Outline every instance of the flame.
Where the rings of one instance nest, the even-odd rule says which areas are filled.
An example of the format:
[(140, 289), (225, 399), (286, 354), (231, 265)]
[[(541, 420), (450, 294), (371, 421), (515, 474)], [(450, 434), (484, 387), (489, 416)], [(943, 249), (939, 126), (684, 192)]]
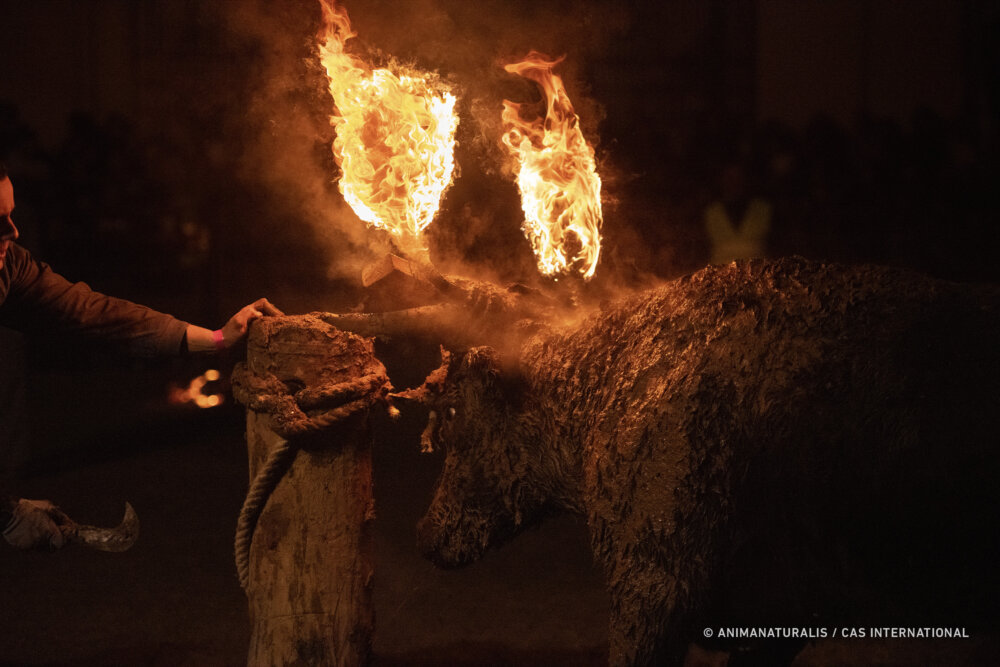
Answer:
[(218, 381), (221, 377), (219, 370), (209, 369), (203, 374), (193, 379), (184, 390), (174, 385), (169, 390), (168, 401), (173, 404), (193, 403), (200, 408), (210, 408), (223, 404), (225, 397), (221, 394), (206, 394), (202, 391), (208, 383)]
[(329, 91), (336, 108), (330, 120), (337, 134), (331, 149), (342, 172), (339, 187), (345, 199), (357, 215), (372, 226), (389, 231), (402, 249), (422, 255), (426, 254), (426, 245), (420, 236), (436, 215), (443, 193), (453, 180), (455, 139), (458, 117), (455, 111), (456, 98), (434, 75), (395, 65), (395, 71), (385, 68), (374, 69), (358, 58), (345, 52), (345, 43), (354, 36), (346, 11), (331, 0), (320, 0), (324, 21), (320, 57), (329, 78)]
[(548, 101), (545, 117), (527, 121), (521, 118), (521, 105), (504, 99), (502, 118), (504, 129), (502, 141), (515, 160), (525, 220), (522, 228), (533, 246), (540, 271), (546, 275), (566, 273), (575, 268), (588, 280), (595, 274), (600, 252), (602, 215), (601, 200), (601, 180), (596, 171), (595, 154), (579, 129), (579, 121), (561, 80), (552, 70), (562, 59), (552, 60), (538, 52), (531, 52), (523, 61), (506, 65), (505, 70), (539, 83)]

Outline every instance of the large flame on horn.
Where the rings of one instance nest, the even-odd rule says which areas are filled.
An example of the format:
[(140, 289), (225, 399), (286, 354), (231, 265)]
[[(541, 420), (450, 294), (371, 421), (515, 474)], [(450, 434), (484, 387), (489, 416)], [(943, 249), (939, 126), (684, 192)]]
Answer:
[(539, 83), (547, 100), (546, 116), (529, 121), (522, 120), (520, 104), (505, 100), (502, 116), (504, 131), (502, 141), (516, 161), (517, 181), (521, 195), (525, 220), (523, 228), (533, 247), (540, 271), (546, 275), (568, 272), (575, 268), (588, 280), (594, 275), (600, 255), (600, 230), (602, 222), (601, 181), (596, 171), (595, 154), (580, 130), (579, 121), (561, 80), (552, 70), (562, 59), (552, 60), (538, 52), (531, 52), (523, 61), (506, 65), (504, 69)]
[(361, 219), (376, 227), (389, 231), (403, 250), (422, 255), (427, 252), (421, 234), (432, 221), (453, 175), (455, 138), (458, 118), (455, 112), (456, 98), (433, 74), (393, 65), (393, 69), (373, 68), (358, 58), (345, 52), (345, 43), (354, 36), (346, 11), (331, 0), (319, 0), (323, 10), (324, 28), (321, 37), (320, 56), (329, 78), (329, 91), (336, 108), (330, 120), (337, 134), (332, 146), (335, 159), (342, 171), (339, 187), (349, 205)]

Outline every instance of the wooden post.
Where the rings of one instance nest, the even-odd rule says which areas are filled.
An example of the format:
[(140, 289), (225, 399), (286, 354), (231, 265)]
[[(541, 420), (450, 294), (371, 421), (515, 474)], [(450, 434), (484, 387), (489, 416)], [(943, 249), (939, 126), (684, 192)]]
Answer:
[[(248, 665), (320, 665), (353, 666), (366, 664), (370, 657), (374, 618), (372, 602), (373, 550), (371, 523), (374, 517), (371, 468), (371, 438), (366, 409), (331, 428), (300, 438), (294, 460), (263, 506), (250, 547), (247, 591), (252, 629)], [(370, 340), (339, 330), (312, 315), (260, 319), (253, 324), (248, 342), (246, 369), (255, 376), (277, 378), (291, 393), (347, 382), (385, 370), (374, 356)], [(274, 448), (288, 442), (274, 432), (272, 416), (247, 409), (247, 439), (251, 481)]]

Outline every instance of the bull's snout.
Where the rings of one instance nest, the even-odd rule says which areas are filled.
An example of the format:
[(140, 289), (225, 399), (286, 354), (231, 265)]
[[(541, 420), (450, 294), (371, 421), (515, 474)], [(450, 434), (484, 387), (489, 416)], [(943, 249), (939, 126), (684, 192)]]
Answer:
[(494, 513), (462, 505), (434, 503), (417, 525), (417, 543), (421, 553), (439, 567), (450, 569), (464, 566), (479, 560), (490, 545), (499, 546), (503, 540), (499, 539), (496, 533), (496, 517)]
[(454, 533), (449, 540), (448, 532), (430, 517), (425, 517), (417, 523), (417, 546), (422, 556), (431, 561), (435, 566), (445, 569), (453, 569), (465, 566), (474, 561), (475, 557), (453, 544)]

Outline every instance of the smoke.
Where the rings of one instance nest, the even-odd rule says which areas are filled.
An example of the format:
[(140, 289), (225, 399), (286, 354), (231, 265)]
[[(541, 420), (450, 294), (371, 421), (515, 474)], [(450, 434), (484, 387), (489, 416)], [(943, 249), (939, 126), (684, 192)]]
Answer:
[(557, 71), (563, 78), (589, 135), (596, 136), (596, 124), (601, 118), (600, 106), (588, 97), (585, 77), (579, 75), (589, 60), (605, 51), (609, 41), (626, 29), (627, 15), (612, 3), (589, 0), (550, 2), (507, 0), (482, 0), (473, 3), (462, 0), (371, 0), (346, 6), (362, 41), (396, 57), (438, 71), (457, 85), (475, 117), (462, 119), (463, 123), (472, 124), (493, 143), (498, 135), (500, 100), (506, 97), (538, 96), (533, 85), (503, 71), (502, 64), (519, 60), (532, 50), (567, 58)]
[[(439, 73), (459, 97), (458, 174), (429, 233), (432, 260), (442, 269), (501, 280), (529, 280), (537, 277), (531, 250), (519, 229), (522, 219), (516, 188), (504, 168), (507, 157), (499, 148), (501, 101), (505, 98), (521, 102), (541, 101), (535, 85), (503, 70), (503, 63), (517, 61), (532, 49), (567, 58), (557, 69), (580, 117), (585, 136), (596, 145), (602, 106), (588, 95), (585, 67), (626, 27), (629, 17), (612, 3), (588, 0), (546, 2), (515, 0), (361, 0), (340, 2), (347, 10), (357, 36), (348, 47), (378, 64), (394, 60)], [(338, 172), (329, 148), (334, 137), (328, 121), (333, 106), (327, 93), (325, 76), (315, 56), (320, 20), (319, 0), (274, 3), (255, 0), (241, 3), (220, 3), (229, 27), (238, 36), (256, 45), (253, 65), (254, 93), (247, 117), (261, 133), (246, 145), (247, 176), (258, 179), (277, 199), (309, 224), (330, 255), (331, 276), (357, 279), (361, 268), (389, 248), (385, 236), (365, 227), (343, 201), (334, 183)]]
[(273, 208), (309, 227), (302, 230), (288, 230), (289, 234), (310, 232), (329, 257), (328, 278), (358, 282), (362, 268), (391, 248), (386, 234), (367, 229), (344, 201), (336, 186), (338, 171), (330, 149), (334, 136), (329, 120), (332, 109), (325, 75), (316, 57), (317, 34), (320, 28), (320, 12), (317, 0), (274, 3), (263, 0), (237, 3), (219, 3), (226, 24), (235, 36), (246, 41), (251, 57), (247, 64), (252, 92), (246, 114), (242, 177), (266, 191)]

